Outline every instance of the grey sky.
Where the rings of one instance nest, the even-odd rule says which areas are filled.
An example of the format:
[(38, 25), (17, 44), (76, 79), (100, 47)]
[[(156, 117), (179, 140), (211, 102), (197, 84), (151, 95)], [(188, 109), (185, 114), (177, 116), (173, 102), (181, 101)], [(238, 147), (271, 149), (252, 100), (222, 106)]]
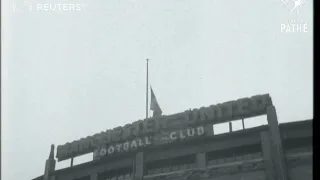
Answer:
[[(260, 1), (250, 0), (152, 0), (120, 0), (69, 1), (73, 3), (85, 3), (80, 12), (36, 12), (14, 13), (12, 9), (12, 2), (7, 0), (3, 5), (3, 19), (2, 110), (2, 180), (30, 179), (43, 174), (45, 162), (48, 156), (51, 144), (59, 145), (143, 118), (145, 114), (145, 59), (149, 57), (150, 82), (164, 114), (169, 114), (258, 94), (270, 93), (277, 110), (280, 123), (313, 118), (313, 88), (312, 1), (307, 0), (301, 9), (299, 18), (308, 21), (308, 33), (280, 33), (280, 25), (291, 18), (289, 8), (279, 0)], [(68, 165), (69, 161), (57, 164), (58, 168)], [(56, 3), (61, 2), (47, 0), (40, 3)]]

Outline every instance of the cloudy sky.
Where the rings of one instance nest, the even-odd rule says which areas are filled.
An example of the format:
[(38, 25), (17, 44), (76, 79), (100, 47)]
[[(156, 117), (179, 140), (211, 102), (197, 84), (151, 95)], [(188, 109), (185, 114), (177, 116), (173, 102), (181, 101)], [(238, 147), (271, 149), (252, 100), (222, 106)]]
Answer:
[[(149, 67), (150, 81), (164, 114), (168, 114), (259, 94), (269, 93), (276, 107), (280, 123), (313, 118), (313, 88), (312, 1), (308, 1), (301, 7), (299, 17), (295, 12), (289, 14), (294, 2), (290, 0), (287, 5), (278, 0), (259, 1), (251, 0), (114, 0), (55, 0), (35, 0), (30, 2), (34, 4), (55, 3), (81, 4), (80, 11), (67, 10), (63, 11), (56, 10), (40, 11), (35, 4), (30, 13), (22, 0), (4, 0), (2, 8), (2, 49), (2, 130), (2, 180), (30, 179), (43, 174), (45, 161), (48, 157), (51, 144), (59, 145), (143, 118), (145, 114), (145, 90), (146, 58), (150, 59)], [(281, 24), (293, 19), (297, 19), (307, 22), (307, 32), (291, 33), (281, 32)], [(69, 161), (57, 163), (57, 169), (68, 166)], [(89, 158), (76, 159), (74, 163), (79, 163)], [(19, 7), (21, 11), (17, 12), (13, 7)], [(262, 123), (257, 120), (253, 124)]]

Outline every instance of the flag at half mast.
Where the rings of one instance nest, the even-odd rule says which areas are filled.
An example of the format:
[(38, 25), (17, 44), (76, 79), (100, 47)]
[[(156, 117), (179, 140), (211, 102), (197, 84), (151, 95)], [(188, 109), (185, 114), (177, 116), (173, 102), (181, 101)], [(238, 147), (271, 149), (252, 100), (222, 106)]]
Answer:
[(152, 87), (150, 87), (151, 89), (151, 97), (150, 110), (154, 111), (153, 112), (153, 117), (160, 116), (162, 115), (162, 111), (159, 105), (154, 93), (152, 89)]

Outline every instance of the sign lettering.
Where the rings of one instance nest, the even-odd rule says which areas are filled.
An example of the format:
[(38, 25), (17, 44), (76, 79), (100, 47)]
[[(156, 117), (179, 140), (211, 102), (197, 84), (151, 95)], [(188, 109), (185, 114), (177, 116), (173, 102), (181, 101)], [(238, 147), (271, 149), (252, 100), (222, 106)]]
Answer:
[(204, 127), (202, 126), (198, 126), (200, 127), (193, 128), (189, 128), (177, 131), (174, 131), (170, 133), (169, 137), (171, 141), (182, 140), (186, 139), (187, 138), (198, 136), (201, 136), (205, 134)]
[[(147, 147), (154, 144), (158, 144), (153, 142), (157, 141), (157, 140), (151, 137), (145, 136), (147, 137), (142, 138), (138, 138), (131, 141), (126, 141), (118, 144), (110, 145), (109, 147), (105, 146), (102, 147), (95, 150), (95, 156), (94, 160), (98, 160), (104, 156), (110, 156), (116, 153), (126, 152), (131, 151), (133, 151), (140, 148)], [(198, 137), (203, 135), (205, 134), (205, 130), (203, 126), (200, 126), (192, 128), (188, 128), (176, 131), (171, 131), (173, 132), (163, 134), (164, 137), (159, 138), (162, 139), (167, 139), (168, 143), (171, 143), (180, 140), (186, 140), (194, 137)]]
[[(271, 97), (267, 94), (263, 95), (259, 95), (248, 98), (244, 98), (219, 104), (186, 111), (181, 113), (170, 115), (164, 115), (159, 117), (136, 121), (131, 124), (128, 124), (123, 127), (118, 127), (83, 139), (62, 145), (58, 146), (56, 158), (57, 157), (59, 161), (91, 152), (104, 145), (108, 145), (108, 147), (113, 147), (107, 149), (107, 153), (111, 154), (122, 149), (130, 149), (139, 148), (139, 146), (143, 146), (147, 143), (146, 139), (141, 137), (146, 137), (164, 130), (179, 129), (191, 127), (208, 124), (213, 124), (251, 117), (265, 114), (268, 106), (272, 105)], [(173, 134), (171, 138), (183, 138), (193, 134), (193, 130), (191, 129), (181, 133)], [(114, 146), (110, 146), (110, 144), (119, 144), (119, 142), (129, 142), (129, 145), (123, 144), (117, 148)], [(141, 141), (137, 141), (140, 137)]]

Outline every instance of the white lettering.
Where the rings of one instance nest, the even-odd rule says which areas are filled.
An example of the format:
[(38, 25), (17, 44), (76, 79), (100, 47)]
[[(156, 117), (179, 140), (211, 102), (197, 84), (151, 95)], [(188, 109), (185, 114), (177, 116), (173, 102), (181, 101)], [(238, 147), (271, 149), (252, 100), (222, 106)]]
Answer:
[(305, 22), (297, 21), (290, 21), (286, 24), (281, 24), (281, 32), (292, 33), (296, 33), (307, 32), (307, 24)]
[(100, 156), (103, 156), (107, 154), (113, 154), (114, 152), (129, 151), (130, 149), (134, 149), (140, 147), (141, 147), (152, 144), (149, 138), (150, 137), (145, 137), (142, 139), (136, 139), (131, 141), (127, 141), (123, 143), (119, 144), (117, 144), (110, 146), (107, 148), (100, 148), (102, 149), (98, 150), (98, 154), (100, 154)]
[(134, 139), (131, 144), (131, 149), (137, 148), (137, 143)]
[(203, 126), (199, 126), (198, 128), (197, 126), (197, 131), (199, 136), (204, 134), (204, 130)]
[(116, 144), (116, 148), (118, 152), (120, 152), (122, 145), (123, 144)]
[(44, 10), (47, 11), (48, 11), (49, 7), (49, 4), (44, 4)]
[[(188, 137), (200, 136), (204, 134), (205, 134), (204, 127), (202, 126), (200, 126), (196, 128), (190, 128), (183, 130), (178, 131), (180, 132), (171, 132), (169, 136), (170, 139), (173, 140), (177, 140), (178, 138), (181, 139), (186, 139)], [(177, 134), (177, 133), (179, 133), (178, 137)]]
[(81, 4), (76, 4), (76, 10), (79, 11), (81, 10)]
[(63, 10), (66, 11), (68, 10), (68, 4), (63, 4)]
[(145, 139), (146, 145), (150, 145), (151, 143), (148, 137), (145, 137)]
[(139, 147), (144, 146), (144, 145), (141, 139), (138, 139), (138, 143)]
[(62, 4), (57, 4), (59, 12), (61, 9)]
[(124, 150), (127, 151), (129, 150), (129, 142), (125, 142), (123, 146)]
[(107, 151), (104, 147), (103, 149), (100, 150), (100, 156), (102, 156), (106, 155)]
[(195, 135), (195, 129), (194, 128), (191, 128), (187, 129), (187, 135), (192, 137), (193, 136)]
[(304, 26), (304, 30), (302, 31), (307, 32), (307, 24), (305, 22)]
[(52, 7), (50, 3), (49, 7), (51, 11), (54, 11), (56, 9), (56, 5), (55, 5)]
[(181, 139), (185, 139), (187, 137), (184, 135), (182, 130), (180, 130), (180, 137)]
[(70, 4), (69, 10), (75, 10), (75, 5), (74, 4)]
[(177, 139), (176, 132), (172, 132), (170, 135), (170, 139), (172, 140), (176, 140)]
[(285, 31), (286, 25), (285, 24), (281, 24), (281, 31), (282, 33), (284, 29)]
[[(300, 24), (296, 24), (296, 32), (301, 32), (302, 30), (302, 25)], [(294, 29), (294, 23), (293, 26), (293, 33), (294, 31), (295, 27)]]
[(43, 10), (43, 8), (42, 4), (37, 4), (37, 10)]
[(108, 154), (110, 154), (114, 153), (114, 149), (115, 150), (113, 146), (110, 146), (108, 149)]
[(290, 25), (288, 23), (286, 30), (286, 32), (290, 32)]

